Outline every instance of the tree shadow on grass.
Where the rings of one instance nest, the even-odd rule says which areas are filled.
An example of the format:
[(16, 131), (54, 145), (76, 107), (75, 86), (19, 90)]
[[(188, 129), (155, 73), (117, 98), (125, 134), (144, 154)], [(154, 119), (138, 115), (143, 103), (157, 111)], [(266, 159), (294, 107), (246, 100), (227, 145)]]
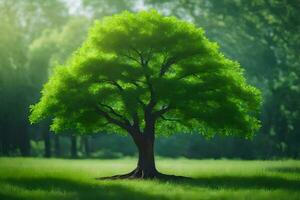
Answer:
[(272, 167), (267, 169), (270, 171), (273, 172), (287, 173), (296, 174), (300, 174), (300, 167)]
[(214, 189), (222, 188), (233, 189), (280, 189), (292, 191), (300, 191), (300, 180), (290, 180), (278, 177), (262, 176), (213, 176), (211, 177), (201, 177), (194, 179), (173, 182), (176, 184), (181, 185), (185, 185), (202, 187), (206, 187)]
[[(36, 178), (8, 178), (2, 181), (8, 184), (21, 188), (28, 191), (42, 191), (47, 192), (54, 191), (69, 192), (73, 194), (71, 196), (67, 196), (63, 199), (128, 199), (132, 200), (139, 199), (167, 199), (167, 197), (156, 194), (148, 193), (136, 190), (132, 187), (126, 187), (126, 185), (113, 181), (106, 182), (102, 180), (99, 180), (99, 184), (94, 182), (83, 182), (80, 180), (76, 180), (60, 178), (44, 177), (40, 177)], [(213, 189), (217, 189), (221, 188), (238, 190), (243, 189), (265, 189), (269, 190), (276, 189), (281, 189), (295, 192), (300, 190), (300, 181), (296, 180), (290, 180), (278, 177), (262, 176), (213, 176), (209, 177), (201, 177), (194, 179), (189, 179), (173, 181), (168, 181), (178, 186), (189, 187), (189, 186)], [(21, 199), (20, 195), (12, 193), (3, 193), (0, 188), (0, 199), (12, 200)], [(59, 199), (55, 198), (47, 197), (47, 199)], [(160, 181), (161, 183), (165, 183), (167, 181)]]
[[(167, 199), (161, 196), (147, 193), (135, 190), (134, 189), (118, 183), (114, 183), (114, 181), (112, 181), (107, 184), (100, 184), (86, 183), (74, 180), (59, 178), (52, 178), (9, 178), (4, 181), (5, 183), (30, 191), (34, 191), (34, 190), (47, 192), (54, 191), (69, 192), (75, 195), (67, 196), (63, 199), (82, 199), (86, 200), (101, 199), (128, 199), (132, 200), (149, 199)], [(24, 199), (17, 194), (6, 194), (2, 193), (0, 188), (0, 199), (11, 200)], [(51, 198), (47, 197), (47, 199), (58, 199), (56, 198)]]

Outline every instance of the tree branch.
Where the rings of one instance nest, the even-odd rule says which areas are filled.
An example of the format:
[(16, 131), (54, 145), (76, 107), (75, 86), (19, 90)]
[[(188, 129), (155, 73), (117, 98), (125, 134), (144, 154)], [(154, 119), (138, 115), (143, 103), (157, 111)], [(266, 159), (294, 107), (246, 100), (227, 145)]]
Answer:
[(111, 81), (113, 85), (115, 85), (120, 91), (124, 91), (124, 90), (120, 84), (119, 85), (117, 81)]
[[(154, 118), (153, 113), (153, 109), (157, 102), (154, 89), (152, 84), (151, 79), (149, 72), (148, 65), (150, 58), (151, 60), (152, 53), (152, 49), (150, 49), (146, 56), (146, 58), (144, 58), (143, 53), (134, 48), (132, 48), (135, 53), (140, 57), (140, 62), (143, 72), (146, 82), (146, 84), (149, 90), (150, 94), (150, 99), (148, 103), (146, 104), (144, 104), (140, 99), (139, 102), (143, 107), (144, 113), (144, 117), (145, 123), (144, 132), (148, 133), (151, 135), (150, 133), (154, 133), (154, 128), (156, 119)], [(153, 134), (151, 137), (154, 136)]]
[(153, 113), (155, 114), (153, 114), (155, 118), (156, 118), (160, 117), (171, 109), (171, 107), (169, 106), (164, 106), (162, 109), (155, 112)]
[(175, 57), (171, 57), (168, 59), (164, 59), (162, 66), (160, 70), (159, 78), (160, 77), (162, 77), (167, 71), (170, 67), (170, 66), (176, 62), (176, 58)]
[(99, 108), (97, 108), (97, 109), (104, 118), (106, 118), (107, 122), (110, 123), (114, 124), (120, 127), (125, 130), (132, 136), (135, 141), (136, 139), (141, 137), (139, 130), (137, 131), (134, 127), (129, 124), (124, 123), (116, 119), (115, 119), (112, 117), (107, 113)]
[(132, 125), (139, 133), (140, 131), (140, 125), (139, 121), (138, 112), (135, 112), (132, 117), (133, 117), (133, 125)]
[(124, 91), (124, 90), (120, 84), (118, 84), (118, 82), (113, 80), (103, 79), (99, 81), (101, 82), (105, 82), (117, 87), (120, 91)]
[(194, 76), (199, 79), (200, 79), (199, 75), (194, 72), (190, 72), (192, 73), (187, 73), (179, 77), (177, 80), (181, 80), (190, 76)]
[(159, 116), (164, 120), (169, 121), (180, 122), (180, 120), (179, 119), (175, 119), (169, 118), (164, 117), (164, 115)]
[(146, 104), (140, 99), (138, 97), (138, 102), (140, 103), (144, 110), (146, 108)]
[(155, 105), (156, 103), (155, 93), (154, 92), (153, 85), (152, 85), (150, 76), (148, 72), (148, 63), (152, 55), (152, 49), (149, 50), (148, 54), (148, 58), (146, 60), (143, 58), (143, 54), (136, 49), (135, 48), (131, 48), (139, 55), (140, 59), (140, 62), (143, 69), (144, 74), (146, 81), (146, 83), (149, 89), (150, 93), (150, 100), (148, 104), (144, 107), (145, 113), (146, 115), (146, 108), (148, 113)]
[(130, 128), (131, 128), (130, 124), (127, 123), (119, 120), (112, 117), (106, 112), (97, 106), (96, 105), (96, 110), (110, 123), (114, 124), (120, 127), (129, 132)]
[(110, 106), (102, 103), (98, 104), (110, 110), (111, 113), (125, 121), (127, 120), (125, 119), (124, 118), (124, 117), (116, 112), (111, 106)]
[(136, 58), (130, 55), (124, 54), (120, 54), (120, 55), (128, 58), (138, 63), (139, 64), (141, 64), (139, 60)]

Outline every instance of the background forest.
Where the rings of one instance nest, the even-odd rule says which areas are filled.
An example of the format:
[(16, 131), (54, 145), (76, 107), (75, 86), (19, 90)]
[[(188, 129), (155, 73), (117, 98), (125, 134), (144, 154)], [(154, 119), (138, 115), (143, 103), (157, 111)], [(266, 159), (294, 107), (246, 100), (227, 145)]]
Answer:
[(152, 0), (48, 0), (0, 0), (0, 155), (5, 156), (86, 157), (93, 157), (110, 158), (135, 155), (136, 150), (129, 137), (105, 133), (94, 134), (89, 136), (81, 136), (76, 133), (61, 135), (55, 135), (49, 131), (49, 119), (38, 125), (31, 126), (28, 120), (29, 105), (34, 104), (40, 96), (40, 91), (43, 85), (51, 75), (53, 67), (64, 63), (67, 59), (81, 44), (86, 37), (88, 29), (94, 20), (126, 10), (135, 12), (140, 10), (153, 8), (166, 15), (174, 15), (204, 28), (209, 39), (217, 42), (226, 56), (240, 62), (245, 69), (246, 77), (250, 83), (261, 89), (263, 96), (263, 105), (260, 117), (262, 127), (253, 139), (245, 140), (241, 138), (216, 136), (212, 138), (208, 138), (195, 134), (188, 135), (180, 134), (169, 136), (161, 136), (157, 138), (156, 149), (157, 154), (164, 157), (219, 158), (264, 159), (275, 158), (300, 158), (300, 58), (300, 0)]

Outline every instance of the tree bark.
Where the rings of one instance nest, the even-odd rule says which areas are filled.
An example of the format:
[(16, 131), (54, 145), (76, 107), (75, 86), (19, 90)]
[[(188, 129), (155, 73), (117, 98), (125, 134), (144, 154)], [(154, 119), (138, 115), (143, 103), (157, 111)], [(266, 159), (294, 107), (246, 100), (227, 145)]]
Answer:
[(136, 168), (131, 172), (126, 174), (100, 178), (101, 179), (159, 179), (163, 179), (167, 180), (172, 179), (186, 179), (186, 177), (170, 175), (163, 174), (157, 171), (155, 164), (154, 152), (155, 130), (155, 124), (157, 117), (157, 113), (154, 115), (151, 110), (155, 104), (155, 100), (151, 100), (144, 113), (145, 117), (145, 129), (141, 133), (138, 121), (138, 117), (134, 118), (134, 124), (131, 126), (125, 128), (131, 136), (138, 149), (139, 156)]
[(59, 135), (55, 135), (54, 138), (55, 153), (56, 158), (57, 157), (60, 157), (61, 155), (60, 140)]
[(77, 137), (73, 135), (71, 137), (71, 157), (73, 158), (77, 158), (78, 154), (77, 156)]
[(84, 148), (86, 156), (87, 157), (91, 156), (90, 155), (90, 151), (89, 138), (90, 137), (86, 136), (83, 138), (84, 142)]
[(49, 130), (45, 130), (44, 135), (44, 152), (45, 150), (44, 155), (44, 157), (48, 158), (51, 157), (51, 147), (50, 134)]
[[(0, 131), (1, 131), (0, 134), (0, 138), (1, 136), (0, 140), (1, 144), (0, 149), (1, 150), (0, 155), (9, 156), (9, 149), (10, 143), (8, 135), (9, 135), (8, 133), (8, 129), (4, 125), (0, 124), (0, 129), (1, 127), (2, 129)], [(1, 126), (2, 125), (2, 127)]]
[(114, 175), (116, 176), (98, 178), (98, 179), (103, 180), (110, 179), (108, 180), (121, 179), (153, 179), (174, 180), (184, 180), (189, 179), (189, 178), (181, 176), (169, 175), (158, 172), (155, 165), (154, 150), (154, 137), (149, 137), (141, 134), (141, 135), (137, 137), (133, 137), (135, 143), (137, 147), (139, 154), (139, 156), (137, 166), (134, 170), (129, 173), (120, 175)]
[(19, 134), (20, 132), (19, 138), (18, 136), (19, 144), (18, 144), (21, 154), (21, 155), (25, 157), (30, 156), (30, 138), (28, 130), (28, 126), (25, 122), (21, 122), (24, 123), (19, 125), (21, 125), (17, 130)]
[(138, 151), (139, 155), (137, 165), (135, 169), (129, 173), (121, 175), (118, 175), (110, 177), (104, 177), (99, 179), (147, 179), (160, 178), (165, 175), (158, 172), (155, 165), (154, 150), (154, 137), (150, 137), (143, 135), (139, 133), (134, 135), (136, 136), (132, 136), (135, 144), (136, 144)]
[(142, 178), (154, 178), (158, 173), (158, 172), (155, 165), (154, 150), (154, 139), (155, 138), (151, 137), (144, 136), (137, 140), (136, 144), (138, 149), (139, 157), (138, 156), (138, 161), (136, 169), (135, 169), (137, 174), (135, 174), (139, 176)]
[(21, 137), (19, 146), (20, 150), (22, 156), (26, 157), (30, 156), (30, 141), (29, 134), (27, 129), (24, 129), (19, 131), (23, 133)]

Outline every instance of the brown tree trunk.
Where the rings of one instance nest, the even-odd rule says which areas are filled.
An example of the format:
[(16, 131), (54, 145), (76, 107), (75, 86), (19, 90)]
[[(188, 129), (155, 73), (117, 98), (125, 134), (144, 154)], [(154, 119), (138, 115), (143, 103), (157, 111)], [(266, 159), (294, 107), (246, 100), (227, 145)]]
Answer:
[(139, 154), (139, 156), (137, 166), (134, 170), (129, 173), (125, 174), (108, 177), (103, 177), (98, 179), (153, 179), (175, 180), (182, 179), (189, 179), (186, 177), (178, 176), (163, 174), (157, 171), (155, 164), (154, 151), (154, 135), (153, 137), (148, 135), (140, 135), (137, 137), (133, 137), (135, 143), (137, 147)]
[(111, 176), (113, 177), (105, 177), (99, 179), (147, 179), (160, 178), (165, 175), (158, 172), (155, 165), (154, 150), (154, 137), (150, 137), (147, 135), (145, 135), (140, 134), (135, 137), (133, 137), (133, 139), (137, 147), (139, 155), (137, 165), (135, 169), (129, 173), (121, 175)]
[(142, 137), (140, 138), (142, 139), (138, 140), (137, 145), (139, 156), (137, 166), (135, 170), (135, 174), (139, 177), (144, 178), (154, 178), (158, 173), (158, 171), (156, 170), (154, 154), (154, 138), (148, 137)]
[(170, 175), (163, 174), (157, 171), (155, 163), (154, 148), (154, 143), (155, 139), (154, 134), (154, 128), (153, 130), (152, 128), (153, 132), (141, 133), (135, 133), (131, 134), (134, 142), (136, 144), (138, 151), (139, 155), (137, 165), (135, 169), (129, 173), (121, 175), (116, 175), (116, 176), (100, 178), (101, 179), (168, 179), (166, 180), (173, 179), (181, 179), (186, 177)]

